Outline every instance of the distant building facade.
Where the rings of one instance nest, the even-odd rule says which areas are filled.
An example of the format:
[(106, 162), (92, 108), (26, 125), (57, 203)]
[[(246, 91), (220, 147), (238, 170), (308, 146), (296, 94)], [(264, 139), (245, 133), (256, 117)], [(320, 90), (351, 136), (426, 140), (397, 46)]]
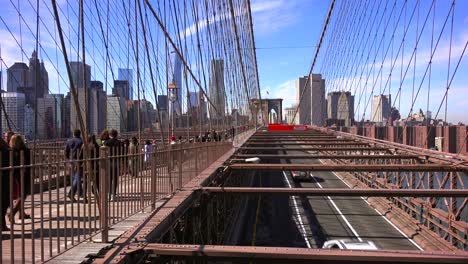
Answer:
[(127, 114), (127, 110), (125, 98), (113, 95), (112, 95), (107, 97), (107, 128), (110, 129), (112, 128), (117, 130), (120, 133), (127, 132), (126, 126)]
[(194, 108), (198, 107), (198, 101), (199, 99), (198, 92), (189, 92), (189, 97), (190, 107), (194, 107)]
[(382, 95), (377, 95), (373, 96), (372, 101), (372, 108), (371, 119), (369, 119), (373, 122), (384, 122), (390, 118), (391, 112), (391, 95), (386, 95), (380, 94)]
[[(128, 96), (127, 100), (133, 100), (133, 95), (134, 91), (133, 86), (133, 70), (131, 69), (123, 68), (119, 68), (118, 71), (118, 80), (122, 80), (125, 81), (125, 79), (128, 83)], [(114, 86), (115, 88), (115, 83)]]
[(354, 121), (354, 96), (350, 92), (346, 92), (332, 92), (328, 93), (327, 98), (327, 125), (331, 125), (335, 124), (336, 125), (351, 126)]
[[(298, 114), (298, 123), (302, 124), (311, 125), (311, 101), (312, 97), (311, 92), (311, 82), (307, 80), (309, 76), (304, 76), (296, 80), (296, 104), (299, 105)], [(307, 87), (306, 85), (307, 82)], [(302, 96), (302, 101), (301, 99)]]
[(285, 122), (288, 124), (297, 124), (300, 123), (296, 120), (298, 120), (298, 116), (297, 114), (295, 119), (294, 116), (296, 110), (296, 106), (293, 105), (293, 106), (285, 108)]
[(89, 120), (89, 132), (97, 135), (106, 128), (107, 110), (107, 96), (103, 88), (103, 83), (99, 81), (91, 81), (91, 86), (89, 90), (89, 100), (88, 104)]
[(225, 95), (224, 72), (224, 60), (220, 59), (213, 59), (210, 66), (209, 93), (209, 98), (214, 107), (211, 105), (209, 105), (210, 118), (215, 119), (219, 119), (224, 117), (225, 111)]
[(311, 124), (318, 126), (323, 126), (325, 122), (326, 116), (326, 111), (325, 88), (325, 80), (323, 79), (321, 74), (312, 74), (311, 87), (311, 97), (310, 101), (311, 107)]
[[(174, 51), (172, 51), (170, 55), (170, 59), (168, 62), (169, 65), (167, 65), (168, 75), (169, 76), (168, 85), (168, 87), (170, 83), (174, 83), (178, 89), (177, 92), (177, 96), (176, 100), (173, 105), (174, 109), (174, 110), (169, 109), (171, 113), (175, 113), (177, 115), (181, 115), (182, 111), (182, 89), (183, 91), (182, 82), (182, 63), (180, 58), (178, 54)], [(172, 107), (172, 103), (171, 106), (169, 107)]]
[(337, 119), (339, 120), (343, 120), (346, 127), (350, 127), (354, 121), (354, 96), (349, 92), (341, 92), (341, 93), (338, 100), (337, 111)]
[[(82, 62), (78, 62), (74, 61), (76, 62), (70, 62), (71, 74), (72, 79), (74, 86), (78, 89), (89, 88), (91, 84), (91, 68), (90, 66), (86, 64), (84, 68), (85, 70), (84, 72), (83, 69), (83, 64)], [(86, 79), (84, 83), (83, 81), (84, 76)], [(84, 74), (85, 76), (82, 75)]]
[(129, 81), (125, 80), (114, 80), (114, 86), (112, 90), (112, 94), (118, 96), (125, 98), (125, 100), (130, 100), (130, 92)]
[(29, 76), (28, 80), (29, 80), (28, 86), (32, 87), (35, 94), (36, 98), (42, 98), (48, 93), (49, 85), (48, 73), (43, 62), (40, 62), (37, 56), (37, 52), (33, 51), (32, 55), (29, 61)]
[(331, 92), (327, 94), (327, 119), (337, 119), (338, 115), (338, 101), (341, 94), (341, 92)]
[(37, 98), (37, 105), (36, 109), (37, 113), (37, 139), (49, 139), (56, 138), (60, 135), (57, 134), (57, 107), (56, 98), (52, 95), (46, 95), (42, 98)]
[(7, 69), (7, 92), (18, 92), (18, 87), (24, 87), (28, 86), (29, 82), (29, 68), (25, 63), (17, 62)]
[(9, 131), (9, 124), (12, 130), (19, 133), (24, 135), (25, 129), (24, 131), (25, 115), (25, 98), (24, 94), (15, 92), (5, 92), (1, 94), (2, 99), (8, 119), (4, 111), (1, 111), (2, 132)]
[(163, 128), (167, 128), (168, 126), (168, 103), (168, 99), (167, 95), (158, 95), (158, 102), (157, 102), (160, 113), (160, 115), (158, 118), (160, 125)]

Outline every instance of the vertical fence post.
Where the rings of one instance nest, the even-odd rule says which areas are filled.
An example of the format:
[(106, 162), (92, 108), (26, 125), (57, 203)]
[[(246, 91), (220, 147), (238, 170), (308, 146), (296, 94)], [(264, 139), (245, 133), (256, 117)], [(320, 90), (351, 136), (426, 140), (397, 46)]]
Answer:
[(178, 178), (179, 183), (178, 185), (178, 189), (181, 189), (182, 187), (182, 179), (183, 157), (183, 149), (182, 145), (179, 145), (178, 156), (177, 154), (178, 164)]
[(156, 198), (156, 183), (156, 179), (157, 163), (156, 165), (157, 159), (156, 161), (157, 153), (157, 145), (155, 144), (153, 144), (153, 148), (151, 160), (151, 177), (150, 181), (151, 191), (150, 196), (151, 194), (151, 209), (154, 210), (155, 210)]
[(201, 147), (197, 146), (194, 148), (195, 156), (194, 154), (195, 162), (195, 177), (198, 176), (198, 166), (199, 152), (199, 148)]
[(172, 193), (174, 189), (173, 186), (173, 182), (172, 173), (174, 166), (173, 153), (174, 145), (169, 145), (169, 146), (166, 157), (167, 155), (168, 157), (167, 162), (169, 181), (169, 186), (170, 188), (169, 193)]
[(206, 157), (204, 169), (206, 169), (209, 165), (211, 162), (210, 158), (209, 157), (209, 144), (211, 144), (207, 142), (206, 145)]
[(108, 147), (102, 146), (99, 151), (100, 151), (100, 157), (99, 161), (100, 167), (100, 171), (99, 175), (100, 181), (99, 185), (100, 191), (99, 193), (100, 197), (100, 215), (101, 237), (102, 243), (108, 243), (108, 194), (109, 190), (107, 190), (108, 184), (108, 169), (109, 165), (108, 154)]

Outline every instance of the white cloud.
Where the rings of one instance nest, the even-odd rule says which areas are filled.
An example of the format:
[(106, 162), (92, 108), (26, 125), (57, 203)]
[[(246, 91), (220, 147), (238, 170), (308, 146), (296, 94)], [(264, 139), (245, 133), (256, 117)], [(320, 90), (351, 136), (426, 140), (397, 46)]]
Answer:
[(297, 3), (295, 1), (281, 0), (269, 1), (271, 0), (253, 0), (251, 6), (254, 28), (256, 34), (267, 34), (285, 27), (295, 23), (298, 16), (298, 11), (296, 7)]
[[(254, 27), (256, 33), (268, 33), (279, 29), (289, 25), (295, 22), (298, 15), (295, 9), (296, 4), (294, 1), (282, 0), (253, 0), (251, 6), (251, 10), (253, 19)], [(198, 28), (198, 32), (202, 32), (210, 25), (223, 20), (231, 20), (231, 12), (226, 10), (226, 12), (219, 13), (216, 17), (212, 16), (208, 18), (204, 17), (193, 23), (180, 33), (180, 38), (188, 37), (197, 33), (197, 26)], [(245, 12), (239, 12), (235, 14), (236, 17), (245, 15)]]
[(275, 87), (270, 90), (270, 94), (269, 98), (282, 98), (283, 100), (283, 109), (292, 105), (296, 103), (296, 94), (295, 79), (293, 79), (284, 82)]

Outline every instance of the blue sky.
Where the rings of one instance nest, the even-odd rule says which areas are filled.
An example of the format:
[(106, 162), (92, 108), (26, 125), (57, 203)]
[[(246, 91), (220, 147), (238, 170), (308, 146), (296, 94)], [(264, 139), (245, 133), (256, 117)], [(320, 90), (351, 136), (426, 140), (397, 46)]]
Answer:
[[(330, 3), (330, 1), (307, 0), (301, 1), (271, 0), (252, 0), (252, 6), (256, 6), (260, 11), (253, 9), (254, 27), (257, 47), (276, 47), (313, 46), (317, 44)], [(296, 48), (258, 49), (257, 54), (262, 96), (273, 98), (284, 98), (284, 107), (288, 107), (295, 102), (295, 79), (308, 73), (316, 47), (307, 48)], [(460, 120), (468, 124), (468, 50), (464, 56), (449, 91), (448, 121), (456, 123)], [(429, 110), (433, 112), (433, 118), (445, 91), (447, 77), (449, 37), (447, 28), (443, 33), (437, 52), (434, 57), (433, 62)], [(452, 44), (451, 75), (468, 39), (468, 1), (456, 1)], [(430, 32), (426, 30), (418, 47), (418, 57), (416, 68), (415, 82), (417, 86), (421, 80), (429, 59), (430, 49)], [(412, 71), (410, 75), (406, 78), (402, 86), (401, 115), (407, 116), (411, 105)], [(435, 28), (440, 29), (452, 1), (436, 1), (436, 11)], [(428, 77), (423, 82), (421, 94), (416, 100), (413, 112), (418, 111), (421, 107), (425, 112), (427, 93), (426, 88)], [(430, 5), (431, 1), (421, 1), (420, 9), (421, 15), (420, 22)], [(393, 79), (391, 83), (392, 96), (395, 96), (400, 82)], [(384, 64), (384, 77), (389, 74), (390, 63), (388, 59)], [(409, 26), (409, 38), (414, 38), (415, 22)], [(322, 48), (316, 69), (320, 68), (325, 50)], [(336, 19), (336, 15), (339, 5), (344, 1), (337, 1), (332, 19)], [(408, 47), (404, 57), (405, 62), (410, 61)], [(331, 89), (333, 80), (327, 80), (327, 89)], [(408, 10), (415, 5), (416, 1), (409, 1)], [(438, 118), (444, 118), (443, 106)], [(368, 118), (371, 109), (367, 108), (366, 118)], [(398, 28), (396, 35), (402, 35)], [(403, 1), (398, 1), (398, 9)], [(313, 73), (321, 73), (315, 69)], [(270, 95), (265, 95), (268, 89)], [(329, 27), (328, 35), (332, 28)]]
[[(308, 73), (330, 1), (312, 0), (251, 0), (255, 35), (260, 83), (263, 97), (284, 98), (284, 107), (289, 107), (296, 99), (295, 79)], [(33, 8), (35, 1), (19, 1), (24, 20), (19, 23), (17, 12), (13, 6), (18, 1), (0, 0), (0, 5), (3, 7), (0, 16), (9, 24), (14, 36), (19, 39), (19, 29), (18, 24), (22, 24), (24, 54), (22, 54), (16, 42), (0, 20), (0, 44), (2, 51), (2, 58), (5, 62), (0, 65), (4, 70), (15, 61), (26, 61), (32, 52), (34, 41), (31, 33), (25, 24), (35, 25), (35, 18)], [(61, 70), (56, 70), (53, 65), (59, 65), (58, 68), (64, 69), (62, 59), (57, 60), (55, 56), (57, 49), (49, 32), (54, 32), (55, 28), (53, 19), (45, 4), (50, 7), (50, 1), (45, 0), (41, 2), (41, 48), (39, 54), (44, 60), (49, 73), (51, 92), (67, 93), (68, 89), (66, 79)], [(448, 120), (454, 122), (462, 121), (468, 124), (468, 65), (467, 54), (465, 54), (449, 93)], [(447, 77), (447, 57), (441, 53), (447, 54), (450, 41), (445, 33), (440, 44), (441, 55), (436, 54), (433, 69), (430, 110), (435, 112), (445, 91), (445, 85)], [(459, 1), (456, 4), (452, 50), (451, 70), (453, 71), (463, 46), (468, 40), (468, 1)], [(104, 54), (102, 45), (93, 48), (89, 41), (94, 38), (98, 40), (100, 33), (96, 24), (97, 19), (92, 6), (93, 1), (85, 1), (87, 10), (91, 10), (87, 22), (94, 21), (92, 35), (88, 37), (89, 56), (86, 61), (92, 66), (92, 75), (103, 82)], [(427, 63), (429, 41), (426, 39), (420, 46), (415, 80), (421, 77)], [(74, 34), (69, 27), (75, 25), (76, 14), (66, 9), (73, 1), (58, 0), (62, 18), (70, 17), (71, 23), (63, 26), (66, 34)], [(401, 112), (404, 117), (409, 113), (410, 98), (412, 78), (408, 77), (402, 86), (403, 93)], [(437, 7), (436, 29), (441, 27), (443, 17), (451, 2), (447, 0), (438, 0)], [(115, 61), (111, 68), (125, 67), (125, 60), (118, 60), (119, 56), (126, 53), (126, 42), (114, 47)], [(425, 98), (426, 91), (422, 89), (423, 96), (415, 102), (415, 110), (426, 107)], [(325, 76), (327, 80), (327, 89), (336, 89), (336, 80)], [(430, 1), (421, 1), (422, 14), (429, 6)], [(114, 43), (120, 41), (118, 30), (111, 37)], [(320, 69), (325, 49), (319, 55), (319, 60), (316, 68)], [(391, 82), (392, 95), (399, 85), (396, 81)], [(159, 35), (152, 37), (162, 41), (163, 37), (158, 29), (154, 31)], [(389, 63), (386, 61), (383, 73), (388, 74)], [(76, 59), (76, 52), (70, 52), (71, 60)], [(338, 0), (335, 8), (335, 12), (343, 1)], [(159, 89), (164, 90), (165, 84), (161, 80)], [(148, 99), (152, 101), (152, 94), (147, 92)], [(409, 0), (409, 6), (414, 5), (415, 0)], [(72, 39), (69, 44), (76, 45), (76, 40)], [(6, 85), (6, 75), (4, 71), (4, 90)], [(409, 59), (408, 52), (405, 52), (405, 60)], [(109, 19), (123, 20), (117, 16)], [(404, 1), (397, 0), (400, 6)], [(414, 30), (414, 24), (408, 30)], [(438, 117), (444, 117), (441, 112)], [(189, 61), (195, 61), (192, 57)], [(320, 73), (315, 69), (314, 73)], [(397, 35), (402, 33), (398, 30)], [(197, 70), (192, 64), (193, 69)]]
[[(315, 46), (320, 35), (324, 19), (329, 7), (330, 3), (326, 1), (305, 0), (299, 1), (277, 0), (270, 1), (266, 0), (252, 0), (252, 10), (254, 22), (254, 29), (256, 42), (259, 73), (262, 96), (271, 98), (275, 98), (279, 97), (284, 99), (283, 106), (290, 106), (296, 98), (295, 89), (295, 79), (308, 73), (315, 50)], [(265, 93), (269, 90), (269, 96)]]

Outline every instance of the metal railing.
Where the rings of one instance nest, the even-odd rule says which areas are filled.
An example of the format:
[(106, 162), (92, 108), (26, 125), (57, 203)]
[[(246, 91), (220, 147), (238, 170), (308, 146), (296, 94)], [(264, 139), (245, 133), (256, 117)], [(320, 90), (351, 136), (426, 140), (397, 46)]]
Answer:
[[(9, 229), (2, 231), (2, 243), (0, 247), (0, 263), (9, 262), (42, 262), (85, 240), (100, 240), (106, 243), (109, 239), (109, 227), (146, 208), (154, 209), (157, 201), (172, 194), (196, 176), (232, 147), (232, 142), (226, 141), (171, 145), (163, 149), (155, 145), (145, 150), (142, 145), (132, 149), (125, 147), (111, 148), (107, 147), (95, 148), (86, 153), (85, 159), (71, 161), (64, 158), (62, 148), (44, 148), (34, 153), (30, 151), (24, 152), (5, 151), (0, 153), (1, 167), (1, 175), (0, 188), (2, 216), (0, 220), (1, 227)], [(19, 212), (14, 215), (15, 207)]]

